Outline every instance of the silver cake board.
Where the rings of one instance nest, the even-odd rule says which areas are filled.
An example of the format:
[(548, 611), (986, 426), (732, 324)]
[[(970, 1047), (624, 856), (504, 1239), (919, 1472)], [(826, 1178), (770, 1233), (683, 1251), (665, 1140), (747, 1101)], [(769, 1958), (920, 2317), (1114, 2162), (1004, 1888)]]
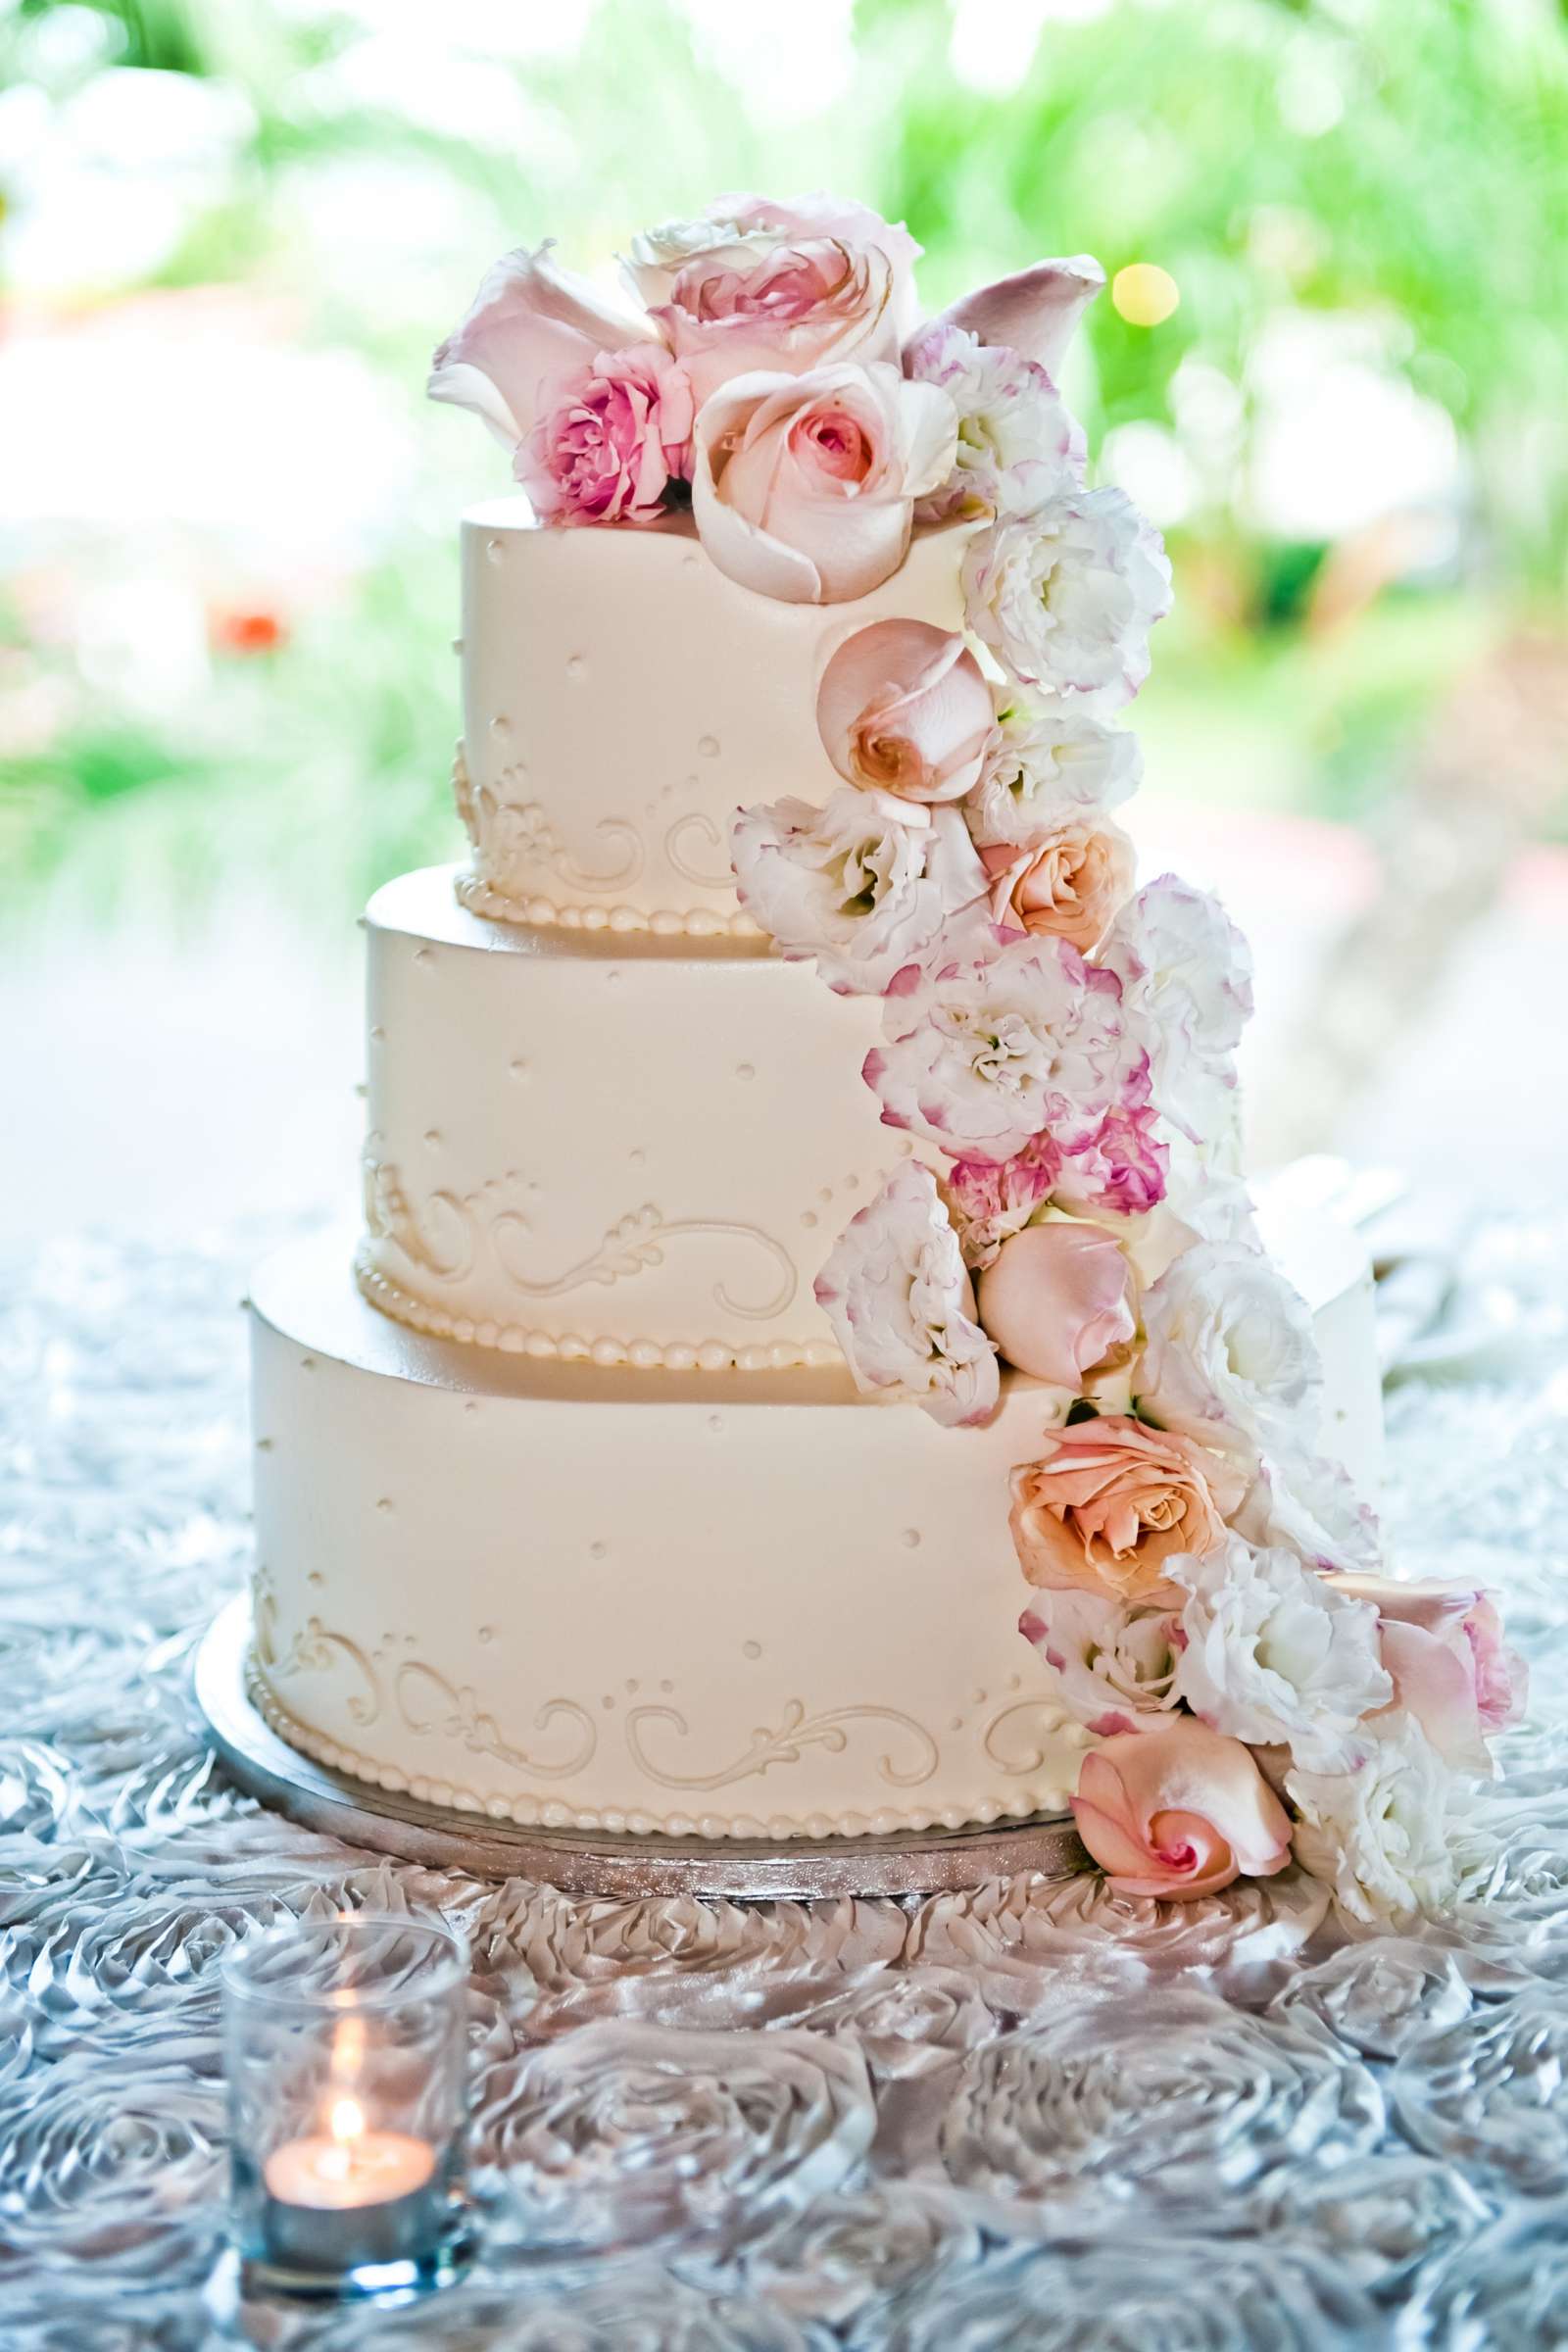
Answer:
[(1004, 1825), (780, 1843), (604, 1834), (572, 1828), (528, 1827), (432, 1804), (361, 1782), (294, 1750), (265, 1720), (250, 1697), (246, 1673), (251, 1628), (249, 1597), (241, 1593), (220, 1609), (202, 1640), (194, 1665), (196, 1697), (218, 1753), (237, 1786), (310, 1829), (396, 1858), (487, 1880), (527, 1879), (578, 1896), (629, 1899), (688, 1895), (746, 1900), (925, 1894), (968, 1888), (990, 1880), (1027, 1874), (1063, 1875), (1085, 1867), (1087, 1859), (1069, 1816), (1038, 1816)]

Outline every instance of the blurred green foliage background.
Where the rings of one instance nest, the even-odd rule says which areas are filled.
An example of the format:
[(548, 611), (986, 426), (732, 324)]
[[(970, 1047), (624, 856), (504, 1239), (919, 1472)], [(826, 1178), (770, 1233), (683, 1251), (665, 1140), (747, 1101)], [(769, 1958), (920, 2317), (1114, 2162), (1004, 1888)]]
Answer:
[(782, 13), (709, 0), (0, 0), (0, 910), (155, 908), (189, 923), (240, 892), (277, 892), (307, 919), (337, 924), (389, 872), (455, 850), (446, 781), (455, 723), (455, 512), (504, 484), (504, 460), (469, 421), (422, 402), (427, 355), (495, 253), (554, 233), (577, 267), (597, 266), (635, 229), (731, 187), (835, 186), (906, 219), (927, 249), (921, 283), (934, 309), (967, 284), (1045, 253), (1094, 252), (1109, 272), (1153, 262), (1175, 279), (1180, 305), (1153, 327), (1096, 305), (1067, 384), (1103, 472), (1124, 481), (1168, 531), (1180, 599), (1139, 711), (1153, 792), (1378, 823), (1448, 739), (1450, 697), (1495, 713), (1477, 800), (1524, 838), (1560, 828), (1563, 575), (1568, 481), (1568, 36), (1550, 0), (800, 0)]

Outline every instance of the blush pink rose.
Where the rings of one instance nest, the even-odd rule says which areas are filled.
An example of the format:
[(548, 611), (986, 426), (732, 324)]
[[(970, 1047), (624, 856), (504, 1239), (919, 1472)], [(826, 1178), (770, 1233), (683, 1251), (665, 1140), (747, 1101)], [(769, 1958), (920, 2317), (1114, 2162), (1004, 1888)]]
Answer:
[(1021, 1566), (1030, 1584), (1050, 1588), (1081, 1587), (1122, 1600), (1181, 1607), (1185, 1591), (1164, 1576), (1164, 1562), (1178, 1555), (1207, 1556), (1225, 1541), (1225, 1520), (1244, 1498), (1246, 1481), (1226, 1461), (1179, 1436), (1152, 1429), (1128, 1416), (1108, 1415), (1046, 1434), (1043, 1457), (1012, 1469), (1010, 1528)]
[(816, 715), (821, 740), (838, 774), (862, 789), (885, 792), (906, 803), (930, 804), (958, 800), (973, 788), (997, 733), (990, 687), (962, 637), (916, 620), (894, 617), (859, 630), (838, 649), (828, 663), (818, 690)]
[(564, 524), (647, 523), (667, 512), (663, 496), (670, 482), (688, 475), (694, 406), (691, 387), (681, 367), (654, 344), (604, 355), (554, 389), (551, 404), (515, 454), (514, 470), (543, 520)]
[(561, 383), (590, 368), (602, 352), (621, 353), (634, 343), (661, 350), (651, 321), (608, 305), (588, 281), (556, 266), (550, 240), (535, 250), (520, 249), (502, 258), (487, 274), (466, 318), (436, 351), (426, 390), (431, 398), (473, 410), (509, 450), (522, 442), (557, 397)]
[(1291, 1820), (1244, 1744), (1215, 1733), (1195, 1719), (1182, 1717), (1154, 1730), (1114, 1737), (1085, 1757), (1072, 1806), (1080, 1838), (1116, 1891), (1137, 1897), (1190, 1899), (1216, 1892), (1243, 1875), (1261, 1877), (1277, 1874), (1291, 1858)]
[(1094, 1225), (1055, 1220), (1022, 1230), (1004, 1242), (978, 1283), (978, 1318), (1005, 1360), (1023, 1373), (1077, 1393), (1088, 1373), (1123, 1357), (1137, 1331), (1129, 1264), (1114, 1237)]
[(995, 922), (1032, 934), (1050, 933), (1064, 937), (1087, 955), (1102, 938), (1118, 908), (1130, 894), (1135, 874), (1135, 854), (1128, 836), (1114, 823), (1069, 818), (1029, 846), (1006, 844), (981, 847), (980, 856), (991, 885), (991, 911)]
[(746, 588), (793, 603), (832, 603), (866, 595), (899, 567), (909, 542), (914, 502), (947, 477), (956, 440), (956, 414), (946, 393), (936, 386), (906, 382), (891, 365), (834, 366), (798, 375), (770, 372), (741, 376), (709, 397), (698, 413), (694, 441), (693, 511), (703, 545), (719, 568)]
[(720, 247), (693, 258), (676, 274), (667, 300), (653, 311), (691, 374), (700, 402), (740, 374), (762, 370), (798, 373), (837, 362), (897, 361), (900, 337), (893, 312), (894, 274), (885, 254), (874, 248), (860, 250), (834, 237), (813, 237), (779, 246), (759, 258), (745, 246)]
[(1395, 1685), (1394, 1704), (1416, 1718), (1433, 1746), (1450, 1763), (1476, 1771), (1488, 1771), (1487, 1737), (1515, 1724), (1523, 1715), (1528, 1686), (1526, 1662), (1506, 1645), (1496, 1608), (1488, 1594), (1464, 1584), (1439, 1581), (1404, 1583), (1370, 1574), (1343, 1572), (1330, 1574), (1326, 1581), (1352, 1597), (1369, 1602), (1379, 1611), (1382, 1663)]

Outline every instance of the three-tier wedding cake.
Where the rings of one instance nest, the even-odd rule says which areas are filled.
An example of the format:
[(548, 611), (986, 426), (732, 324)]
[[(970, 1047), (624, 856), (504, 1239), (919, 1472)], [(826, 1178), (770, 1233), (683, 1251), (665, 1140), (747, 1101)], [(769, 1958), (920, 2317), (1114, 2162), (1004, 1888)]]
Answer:
[(370, 902), (364, 1233), (272, 1258), (253, 1285), (257, 1468), (253, 1690), (287, 1740), (368, 1783), (522, 1823), (769, 1840), (993, 1822), (1074, 1805), (1088, 1844), (1125, 1885), (1188, 1892), (1300, 1858), (1365, 1895), (1367, 1806), (1403, 1806), (1414, 1838), (1442, 1848), (1444, 1759), (1474, 1765), (1514, 1693), (1484, 1599), (1382, 1579), (1372, 1512), (1381, 1430), (1367, 1266), (1356, 1243), (1331, 1225), (1263, 1231), (1239, 1176), (1233, 1056), (1250, 1000), (1245, 947), (1214, 902), (1169, 875), (1139, 887), (1116, 810), (1139, 780), (1137, 742), (1115, 720), (1142, 681), (1170, 576), (1158, 538), (1116, 488), (1088, 486), (1084, 442), (1057, 390), (1062, 353), (1101, 274), (1087, 260), (1040, 264), (920, 322), (908, 235), (854, 204), (743, 197), (632, 241), (623, 313), (538, 249), (503, 260), (437, 359), (431, 392), (478, 412), (508, 447), (521, 490), (463, 518), (463, 736), (454, 774), (468, 861), (394, 880)]

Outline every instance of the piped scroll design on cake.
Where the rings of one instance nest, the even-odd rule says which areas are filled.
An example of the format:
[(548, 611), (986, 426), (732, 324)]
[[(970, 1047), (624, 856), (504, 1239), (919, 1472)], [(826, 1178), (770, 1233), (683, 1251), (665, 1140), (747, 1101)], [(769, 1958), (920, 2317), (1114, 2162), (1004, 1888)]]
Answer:
[(365, 1216), (368, 1231), (375, 1238), (392, 1242), (407, 1259), (443, 1282), (461, 1282), (472, 1271), (477, 1253), (477, 1223), (471, 1206), (445, 1190), (430, 1194), (416, 1210), (408, 1200), (397, 1165), (368, 1156), (364, 1164)]
[[(642, 874), (647, 852), (636, 825), (622, 818), (602, 817), (593, 828), (609, 862), (585, 867), (563, 845), (546, 809), (536, 801), (514, 801), (489, 784), (469, 788), (470, 837), (486, 864), (508, 876), (525, 867), (542, 868), (571, 889), (589, 896), (601, 896), (632, 886)], [(521, 779), (521, 770), (508, 769), (497, 779), (501, 787)]]
[(473, 1689), (456, 1685), (424, 1661), (409, 1660), (399, 1666), (394, 1687), (397, 1711), (406, 1727), (416, 1736), (458, 1740), (471, 1753), (484, 1754), (543, 1779), (564, 1779), (587, 1767), (599, 1742), (597, 1730), (586, 1710), (576, 1702), (558, 1697), (545, 1702), (534, 1717), (534, 1728), (545, 1733), (564, 1720), (574, 1726), (577, 1738), (568, 1755), (551, 1762), (507, 1742), (493, 1715), (481, 1708)]
[[(710, 816), (702, 811), (691, 811), (676, 819), (664, 837), (663, 853), (667, 862), (676, 873), (696, 887), (715, 891), (734, 891), (735, 877), (724, 837)], [(705, 867), (684, 846), (685, 837), (696, 834), (713, 855), (712, 861)]]
[(1089, 1736), (1068, 1718), (1065, 1708), (1033, 1698), (1015, 1701), (1002, 1709), (985, 1728), (981, 1736), (981, 1747), (988, 1761), (1006, 1777), (1020, 1777), (1038, 1773), (1048, 1768), (1050, 1743), (1066, 1738), (1075, 1744), (1083, 1744)]
[(787, 1701), (778, 1729), (758, 1728), (749, 1748), (737, 1759), (707, 1773), (683, 1773), (661, 1766), (648, 1755), (643, 1728), (659, 1722), (670, 1726), (679, 1739), (690, 1737), (690, 1725), (678, 1709), (648, 1704), (632, 1709), (626, 1720), (626, 1743), (637, 1766), (652, 1780), (670, 1788), (710, 1791), (766, 1772), (776, 1765), (798, 1763), (807, 1747), (820, 1747), (837, 1754), (847, 1746), (850, 1727), (874, 1722), (893, 1726), (910, 1740), (915, 1761), (902, 1770), (890, 1754), (878, 1759), (878, 1776), (891, 1787), (916, 1787), (934, 1775), (939, 1761), (937, 1742), (914, 1719), (891, 1707), (848, 1706), (808, 1717), (803, 1701)]
[(526, 1230), (518, 1216), (504, 1211), (493, 1228), (494, 1250), (509, 1281), (519, 1294), (537, 1299), (563, 1297), (590, 1285), (609, 1287), (662, 1263), (666, 1244), (682, 1237), (734, 1238), (766, 1253), (777, 1270), (777, 1286), (761, 1300), (750, 1304), (736, 1298), (720, 1280), (711, 1296), (721, 1310), (747, 1320), (769, 1321), (788, 1309), (798, 1283), (794, 1263), (782, 1246), (759, 1228), (746, 1223), (701, 1219), (669, 1220), (651, 1202), (617, 1220), (595, 1251), (558, 1276), (541, 1280), (523, 1274), (509, 1254), (515, 1234)]
[(383, 1694), (378, 1675), (361, 1647), (349, 1638), (327, 1629), (317, 1615), (309, 1616), (280, 1651), (277, 1644), (277, 1605), (269, 1581), (261, 1574), (255, 1579), (253, 1647), (258, 1662), (268, 1674), (285, 1681), (304, 1675), (329, 1673), (345, 1659), (364, 1685), (363, 1690), (352, 1691), (345, 1702), (349, 1714), (356, 1724), (366, 1729), (377, 1721), (383, 1709)]

